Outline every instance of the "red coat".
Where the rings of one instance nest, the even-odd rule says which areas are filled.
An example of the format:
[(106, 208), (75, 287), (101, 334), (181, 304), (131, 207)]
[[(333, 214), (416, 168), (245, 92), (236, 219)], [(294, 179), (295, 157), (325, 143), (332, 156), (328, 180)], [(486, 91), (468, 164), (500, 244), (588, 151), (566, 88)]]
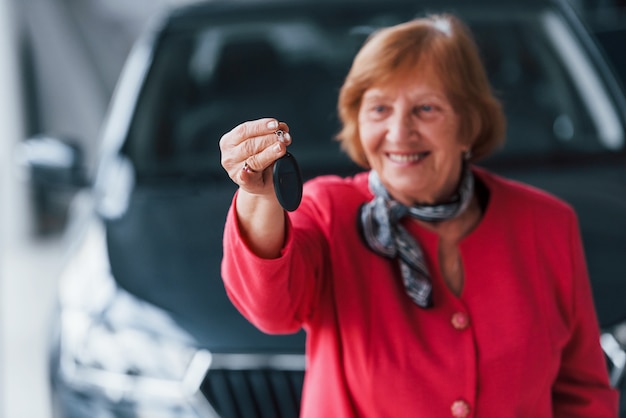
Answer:
[(484, 418), (613, 418), (617, 417), (617, 392), (610, 388), (604, 359), (599, 343), (599, 331), (576, 216), (570, 206), (543, 192), (475, 168), (475, 173), (490, 190), (490, 201), (480, 225), (460, 243), (465, 278), (463, 291), (459, 298), (447, 288), (438, 270), (437, 235), (408, 220), (407, 227), (422, 245), (432, 275), (434, 308), (420, 309), (405, 294), (396, 263), (371, 252), (359, 237), (356, 216), (359, 206), (372, 198), (365, 173), (352, 178), (323, 177), (307, 182), (301, 208), (289, 214), (287, 240), (281, 258), (269, 260), (257, 258), (241, 241), (232, 207), (228, 217), (224, 239), (223, 279), (232, 302), (253, 324), (266, 333), (292, 333), (303, 327), (307, 333), (307, 365), (301, 417), (308, 418), (346, 417), (399, 418), (466, 416)]

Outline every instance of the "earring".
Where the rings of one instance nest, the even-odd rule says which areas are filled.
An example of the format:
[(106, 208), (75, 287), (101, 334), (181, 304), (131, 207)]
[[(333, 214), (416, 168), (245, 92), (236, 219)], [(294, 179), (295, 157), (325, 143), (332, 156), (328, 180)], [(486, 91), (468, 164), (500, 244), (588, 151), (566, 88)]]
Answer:
[(472, 152), (470, 148), (463, 153), (463, 158), (465, 161), (469, 161), (470, 160), (472, 156)]

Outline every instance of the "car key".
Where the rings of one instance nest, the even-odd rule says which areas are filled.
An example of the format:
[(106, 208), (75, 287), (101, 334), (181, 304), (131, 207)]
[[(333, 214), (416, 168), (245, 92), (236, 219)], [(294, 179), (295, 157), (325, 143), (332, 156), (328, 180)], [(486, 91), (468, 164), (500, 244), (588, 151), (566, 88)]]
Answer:
[(293, 211), (297, 209), (301, 201), (303, 186), (300, 170), (296, 160), (288, 151), (286, 154), (275, 161), (273, 171), (273, 179), (275, 192), (279, 202), (284, 209), (288, 211)]

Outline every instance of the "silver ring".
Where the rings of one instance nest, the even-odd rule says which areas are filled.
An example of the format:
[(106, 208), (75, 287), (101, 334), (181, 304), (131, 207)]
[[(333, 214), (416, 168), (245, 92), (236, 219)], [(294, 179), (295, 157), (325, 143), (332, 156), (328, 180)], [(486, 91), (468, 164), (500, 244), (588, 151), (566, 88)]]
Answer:
[(277, 136), (279, 141), (284, 142), (284, 131), (282, 130), (279, 130), (275, 131), (276, 136)]

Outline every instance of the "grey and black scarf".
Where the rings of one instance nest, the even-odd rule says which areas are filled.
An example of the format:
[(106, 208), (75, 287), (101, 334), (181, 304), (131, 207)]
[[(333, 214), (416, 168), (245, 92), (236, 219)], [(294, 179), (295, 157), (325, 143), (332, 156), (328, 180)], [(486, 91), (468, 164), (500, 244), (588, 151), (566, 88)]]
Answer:
[(407, 215), (428, 222), (435, 222), (451, 219), (463, 212), (468, 206), (474, 192), (474, 177), (467, 163), (465, 163), (462, 177), (457, 192), (449, 202), (432, 205), (417, 205), (408, 207), (393, 199), (386, 190), (377, 173), (373, 169), (369, 174), (369, 186), (374, 195), (373, 200), (361, 206), (359, 220), (363, 238), (368, 247), (378, 254), (385, 257), (398, 260), (402, 279), (407, 293), (416, 304), (424, 308), (432, 307), (432, 286), (430, 276), (422, 250), (417, 241), (409, 234), (400, 221)]

